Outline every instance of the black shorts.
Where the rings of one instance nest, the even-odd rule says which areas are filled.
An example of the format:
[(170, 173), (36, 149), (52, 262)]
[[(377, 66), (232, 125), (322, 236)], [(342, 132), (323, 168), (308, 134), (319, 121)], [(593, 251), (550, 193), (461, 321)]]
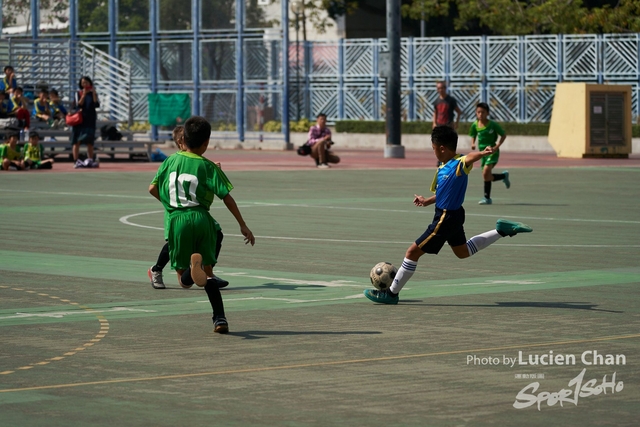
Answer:
[(71, 145), (80, 144), (90, 145), (94, 145), (95, 139), (95, 128), (72, 127)]
[(465, 219), (465, 212), (461, 206), (459, 209), (451, 211), (436, 208), (436, 212), (433, 221), (426, 230), (414, 243), (424, 252), (431, 254), (437, 254), (446, 242), (452, 247), (466, 244), (467, 239), (465, 235), (463, 226)]

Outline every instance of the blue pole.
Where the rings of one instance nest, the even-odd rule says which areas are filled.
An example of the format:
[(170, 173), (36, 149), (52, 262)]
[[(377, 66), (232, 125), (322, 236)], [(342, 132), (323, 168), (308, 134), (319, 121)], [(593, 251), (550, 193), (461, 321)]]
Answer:
[(31, 5), (31, 35), (34, 40), (38, 39), (39, 33), (39, 0), (31, 0), (30, 7)]
[(488, 57), (486, 41), (486, 36), (482, 34), (481, 47), (481, 81), (480, 96), (481, 102), (488, 102), (488, 81), (487, 77), (488, 71)]
[(285, 143), (289, 149), (290, 142), (289, 115), (289, 63), (288, 59), (289, 45), (289, 26), (288, 3), (287, 1), (281, 1), (282, 27), (282, 78), (283, 82), (282, 87), (282, 131)]
[(108, 0), (108, 27), (110, 35), (109, 36), (109, 55), (113, 57), (117, 57), (117, 49), (116, 45), (117, 35), (117, 7), (116, 0)]
[(78, 0), (70, 0), (69, 4), (70, 8), (69, 21), (69, 31), (70, 35), (69, 48), (69, 60), (70, 66), (69, 87), (70, 101), (73, 101), (73, 95), (75, 91), (76, 72), (77, 73), (76, 63), (77, 37), (78, 39), (77, 32), (78, 27), (77, 22), (78, 18), (77, 15), (77, 4)]
[(408, 99), (408, 117), (409, 121), (415, 121), (416, 117), (415, 92), (414, 87), (415, 60), (414, 51), (414, 46), (415, 40), (412, 36), (408, 40), (408, 84), (409, 88)]
[(310, 93), (310, 81), (311, 59), (311, 42), (305, 40), (303, 52), (304, 56), (304, 116), (309, 119), (311, 119), (313, 115), (311, 110)]
[(523, 123), (528, 122), (527, 117), (527, 103), (526, 94), (527, 96), (525, 78), (526, 68), (524, 51), (525, 47), (525, 36), (520, 36), (518, 40), (518, 50), (519, 72), (519, 104), (520, 108), (519, 117), (519, 121)]
[(379, 40), (377, 39), (372, 40), (373, 58), (373, 120), (380, 120), (380, 100), (379, 73)]
[[(158, 0), (150, 0), (150, 31), (151, 35), (150, 58), (150, 69), (151, 93), (157, 93), (158, 89), (158, 44)], [(157, 126), (152, 125), (151, 129), (152, 133), (152, 140), (158, 140), (158, 131)]]
[(200, 45), (199, 41), (200, 37), (200, 0), (192, 0), (192, 21), (193, 35), (192, 58), (192, 74), (193, 84), (192, 115), (201, 115), (200, 98)]
[(338, 94), (338, 119), (343, 120), (345, 116), (344, 103), (344, 94), (345, 90), (344, 85), (344, 77), (345, 67), (344, 52), (345, 48), (344, 45), (344, 39), (340, 38), (338, 46), (338, 71), (339, 75)]
[(239, 141), (244, 142), (245, 135), (244, 134), (245, 128), (244, 118), (245, 114), (244, 109), (244, 64), (243, 38), (244, 28), (244, 1), (236, 1), (236, 30), (237, 34), (236, 47), (236, 81), (237, 85), (236, 102), (236, 127)]

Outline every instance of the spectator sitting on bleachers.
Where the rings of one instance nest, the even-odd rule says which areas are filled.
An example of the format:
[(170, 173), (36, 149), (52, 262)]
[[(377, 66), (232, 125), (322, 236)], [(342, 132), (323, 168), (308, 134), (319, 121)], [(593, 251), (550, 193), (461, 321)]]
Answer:
[(49, 103), (52, 117), (53, 121), (52, 128), (55, 129), (63, 128), (66, 124), (65, 119), (68, 113), (56, 89), (52, 89), (50, 92), (50, 99)]
[(11, 112), (12, 106), (10, 100), (7, 99), (7, 96), (4, 91), (0, 91), (0, 118), (5, 118), (9, 117), (9, 113)]
[(38, 121), (47, 123), (48, 124), (50, 123), (51, 115), (50, 107), (48, 97), (49, 99), (49, 93), (46, 89), (42, 88), (39, 93), (38, 98), (34, 100), (33, 115)]
[(20, 123), (20, 127), (28, 129), (30, 126), (30, 116), (29, 112), (27, 108), (27, 103), (23, 96), (23, 91), (21, 87), (17, 87), (13, 92), (13, 96), (11, 98), (11, 110), (9, 115), (17, 118)]
[(4, 67), (4, 71), (5, 75), (0, 82), (0, 90), (10, 96), (17, 87), (17, 81), (15, 75), (14, 70), (12, 66), (9, 65)]

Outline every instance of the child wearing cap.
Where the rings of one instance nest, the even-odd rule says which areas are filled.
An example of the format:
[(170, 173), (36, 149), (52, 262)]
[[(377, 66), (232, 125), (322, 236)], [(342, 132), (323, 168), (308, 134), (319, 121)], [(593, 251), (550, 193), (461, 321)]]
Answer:
[(43, 159), (44, 146), (40, 144), (39, 135), (36, 131), (33, 130), (29, 132), (29, 141), (24, 145), (22, 153), (24, 159), (23, 161), (25, 169), (51, 169), (54, 162), (53, 158)]

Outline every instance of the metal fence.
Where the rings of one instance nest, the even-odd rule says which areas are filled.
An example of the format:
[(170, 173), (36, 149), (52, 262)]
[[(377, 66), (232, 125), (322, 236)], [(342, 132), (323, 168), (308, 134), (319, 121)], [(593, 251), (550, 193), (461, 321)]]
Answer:
[[(0, 56), (19, 66), (31, 79), (61, 79), (61, 87), (72, 89), (76, 80), (64, 71), (70, 62), (83, 71), (98, 64), (102, 74), (94, 74), (110, 100), (113, 111), (121, 111), (129, 102), (132, 119), (145, 122), (148, 117), (147, 96), (148, 92), (187, 92), (193, 95), (193, 113), (203, 115), (214, 123), (214, 129), (228, 132), (228, 138), (258, 138), (261, 123), (272, 120), (281, 121), (285, 104), (291, 120), (301, 117), (314, 118), (319, 112), (325, 112), (332, 123), (338, 120), (383, 120), (385, 112), (385, 79), (379, 76), (378, 55), (386, 49), (386, 39), (347, 39), (335, 41), (295, 42), (283, 43), (283, 32), (255, 32), (204, 33), (197, 36), (182, 34), (153, 38), (143, 34), (134, 39), (120, 38), (115, 43), (118, 61), (102, 52), (114, 50), (107, 38), (93, 37), (90, 45), (83, 44), (77, 56), (68, 52), (69, 40), (38, 42), (37, 59), (33, 55), (33, 41), (1, 41)], [(493, 119), (518, 123), (550, 121), (556, 82), (571, 81), (631, 85), (633, 89), (632, 109), (636, 121), (640, 114), (638, 95), (640, 84), (640, 34), (607, 34), (602, 35), (491, 36), (436, 38), (406, 38), (402, 40), (402, 106), (404, 120), (431, 120), (436, 81), (445, 80), (464, 113), (463, 120), (473, 120), (475, 103), (482, 101), (489, 103)], [(288, 66), (285, 73), (282, 55), (286, 48), (288, 55)]]
[(9, 39), (0, 41), (0, 60), (4, 64), (11, 64), (14, 68), (25, 93), (30, 93), (36, 96), (39, 88), (55, 89), (70, 102), (74, 100), (78, 88), (80, 76), (88, 76), (93, 80), (101, 102), (99, 117), (103, 119), (132, 123), (134, 117), (132, 108), (131, 87), (131, 68), (129, 64), (110, 56), (93, 46), (83, 42), (72, 42), (68, 40), (45, 40)]
[[(474, 120), (474, 104), (481, 101), (489, 103), (493, 119), (512, 122), (546, 122), (550, 120), (556, 82), (571, 81), (631, 85), (633, 89), (633, 114), (636, 119), (640, 116), (638, 97), (640, 85), (640, 34), (607, 34), (599, 35), (493, 36), (437, 38), (406, 38), (402, 40), (403, 118), (410, 121), (431, 120), (436, 93), (435, 82), (442, 80), (448, 81), (450, 93), (457, 99), (466, 120)], [(200, 114), (228, 129), (233, 129), (239, 114), (243, 115), (244, 129), (248, 132), (256, 130), (259, 110), (265, 120), (281, 120), (283, 88), (282, 40), (267, 40), (254, 34), (251, 38), (243, 38), (240, 49), (237, 38), (207, 36), (199, 42), (200, 67), (196, 88), (190, 66), (193, 53), (192, 40), (159, 42), (159, 91), (191, 90), (199, 96)], [(385, 79), (378, 75), (378, 55), (386, 49), (386, 39), (346, 39), (337, 41), (290, 43), (288, 50), (289, 118), (314, 117), (323, 111), (332, 123), (339, 120), (383, 120), (385, 112)], [(134, 72), (134, 86), (146, 91), (149, 84), (148, 54), (123, 55), (129, 45), (123, 42), (120, 49), (121, 59), (130, 63)], [(144, 104), (134, 102), (135, 119), (145, 120)], [(237, 61), (243, 63), (241, 88), (238, 83)]]

